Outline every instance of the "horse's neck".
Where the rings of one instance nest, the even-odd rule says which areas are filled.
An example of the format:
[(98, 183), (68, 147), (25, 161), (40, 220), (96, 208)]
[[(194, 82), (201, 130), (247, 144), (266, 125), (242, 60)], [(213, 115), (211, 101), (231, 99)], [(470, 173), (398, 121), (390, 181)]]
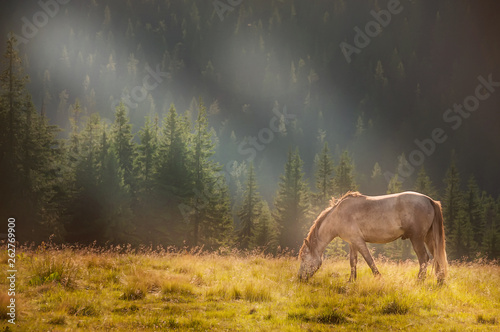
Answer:
[(322, 254), (330, 242), (338, 235), (336, 231), (336, 227), (335, 222), (336, 224), (335, 212), (329, 214), (327, 217), (319, 227), (317, 234), (317, 250), (320, 255)]

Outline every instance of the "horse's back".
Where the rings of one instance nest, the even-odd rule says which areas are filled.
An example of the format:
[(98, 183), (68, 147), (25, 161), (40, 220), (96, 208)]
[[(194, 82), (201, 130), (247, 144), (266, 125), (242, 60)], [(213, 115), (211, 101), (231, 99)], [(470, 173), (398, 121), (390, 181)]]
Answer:
[(390, 242), (400, 237), (406, 238), (414, 234), (424, 234), (430, 228), (434, 212), (428, 196), (414, 192), (405, 192), (401, 193), (378, 196), (369, 196), (355, 197), (345, 202), (341, 209), (341, 216), (346, 219), (345, 230), (346, 234), (343, 236), (361, 236), (366, 242), (381, 243), (385, 243)]

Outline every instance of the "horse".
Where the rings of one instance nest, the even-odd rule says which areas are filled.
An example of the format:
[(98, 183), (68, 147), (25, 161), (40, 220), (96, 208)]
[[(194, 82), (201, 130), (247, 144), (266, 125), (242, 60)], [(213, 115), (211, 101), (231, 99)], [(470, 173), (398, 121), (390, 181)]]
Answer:
[(433, 265), (439, 284), (443, 283), (447, 274), (448, 265), (445, 247), (445, 237), (442, 211), (440, 202), (420, 193), (414, 192), (404, 192), (395, 194), (376, 196), (369, 196), (363, 195), (358, 192), (349, 192), (335, 202), (333, 198), (329, 207), (322, 211), (313, 224), (299, 252), (300, 267), (298, 275), (299, 280), (306, 281), (321, 267), (323, 253), (328, 243), (338, 236), (349, 244), (351, 272), (349, 282), (355, 281), (357, 276), (356, 271), (358, 252), (360, 252), (375, 276), (380, 275), (366, 243), (389, 243), (399, 238), (409, 239), (418, 258), (419, 265), (418, 280), (425, 280), (429, 257), (427, 248), (434, 259)]

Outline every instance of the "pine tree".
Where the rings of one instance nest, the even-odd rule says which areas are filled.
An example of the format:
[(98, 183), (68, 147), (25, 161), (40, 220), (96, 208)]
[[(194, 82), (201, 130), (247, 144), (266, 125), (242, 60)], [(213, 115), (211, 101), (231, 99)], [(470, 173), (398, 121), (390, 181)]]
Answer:
[(248, 249), (255, 232), (255, 227), (256, 221), (259, 216), (258, 204), (261, 199), (257, 187), (253, 163), (250, 163), (248, 167), (246, 186), (243, 203), (240, 208), (237, 215), (238, 215), (240, 223), (237, 236), (238, 246), (242, 249)]
[[(157, 182), (160, 191), (164, 197), (174, 197), (179, 204), (192, 193), (192, 179), (189, 167), (185, 167), (189, 162), (189, 155), (188, 144), (190, 139), (188, 130), (190, 126), (187, 118), (178, 115), (174, 105), (172, 104), (164, 120), (162, 134), (159, 144), (159, 150)], [(211, 154), (204, 155), (200, 154), (200, 158), (205, 159), (209, 158)], [(214, 148), (213, 144), (202, 147), (209, 149)], [(210, 136), (201, 137), (210, 141)]]
[(297, 150), (295, 151), (289, 151), (284, 174), (280, 177), (279, 188), (275, 200), (275, 210), (273, 214), (275, 220), (279, 226), (280, 232), (279, 243), (284, 248), (298, 249), (303, 239), (306, 229), (306, 222), (309, 210), (309, 196), (308, 187), (304, 179), (304, 175), (302, 171), (303, 163)]
[(378, 162), (377, 161), (374, 165), (370, 179), (370, 184), (369, 188), (366, 192), (366, 194), (378, 195), (383, 194), (386, 190), (386, 183), (383, 176), (381, 167), (380, 166)]
[(444, 195), (442, 201), (443, 211), (443, 215), (445, 223), (445, 227), (447, 236), (451, 235), (454, 231), (454, 226), (458, 217), (458, 213), (463, 206), (463, 196), (460, 187), (460, 176), (457, 168), (455, 164), (455, 159), (453, 154), (451, 163), (446, 173), (444, 182), (446, 186)]
[(190, 222), (188, 213), (190, 200), (193, 194), (193, 187), (191, 169), (191, 152), (188, 147), (191, 138), (189, 133), (190, 125), (186, 117), (177, 114), (175, 107), (172, 103), (170, 108), (162, 123), (162, 127), (158, 128), (158, 117), (154, 118), (153, 123), (147, 121), (145, 126), (140, 133), (141, 143), (138, 148), (139, 152), (135, 163), (139, 182), (140, 192), (138, 206), (138, 212), (149, 217), (141, 221), (136, 221), (140, 230), (147, 233), (142, 236), (147, 236), (155, 243), (182, 245)]
[(420, 193), (422, 193), (434, 199), (437, 199), (437, 192), (435, 188), (432, 184), (432, 182), (426, 172), (424, 167), (422, 166), (419, 172), (415, 183), (414, 190)]
[(398, 179), (400, 183), (400, 186), (399, 191), (401, 191), (407, 189), (406, 185), (404, 185), (405, 181), (412, 175), (414, 171), (414, 167), (410, 164), (405, 155), (405, 153), (402, 153), (402, 154), (398, 156), (397, 161), (396, 173), (399, 175)]
[(472, 227), (473, 240), (477, 247), (480, 245), (482, 241), (484, 236), (483, 221), (483, 205), (481, 199), (480, 191), (474, 176), (470, 176), (468, 183), (467, 190), (464, 196), (465, 204), (465, 208), (467, 221)]
[(141, 192), (151, 192), (154, 182), (154, 175), (156, 171), (155, 163), (157, 159), (158, 149), (158, 138), (150, 118), (146, 118), (145, 124), (139, 133), (140, 143), (137, 149), (137, 155), (134, 163), (135, 167), (135, 171), (134, 172), (137, 176), (140, 189), (138, 190)]
[(321, 153), (316, 155), (314, 160), (315, 166), (315, 185), (317, 191), (315, 195), (315, 205), (319, 207), (324, 208), (328, 203), (332, 197), (334, 193), (334, 184), (333, 177), (334, 167), (332, 158), (329, 153), (328, 144), (325, 142)]
[(335, 193), (338, 195), (342, 195), (350, 191), (357, 189), (353, 173), (354, 173), (354, 165), (349, 154), (347, 150), (343, 150), (345, 151), (342, 153), (338, 164), (335, 168), (335, 175), (333, 180), (335, 188)]
[(398, 174), (394, 174), (394, 175), (390, 180), (387, 189), (387, 194), (392, 194), (401, 192), (402, 183), (401, 182), (399, 179), (399, 175)]
[(70, 159), (75, 160), (79, 152), (80, 144), (80, 135), (79, 137), (81, 117), (82, 111), (78, 98), (75, 100), (75, 104), (70, 106), (69, 122), (71, 130), (69, 140), (69, 151)]
[(10, 37), (7, 42), (7, 49), (2, 62), (2, 67), (5, 67), (0, 77), (2, 96), (0, 112), (2, 129), (0, 134), (1, 140), (1, 148), (2, 158), (6, 158), (9, 163), (18, 163), (21, 158), (19, 146), (21, 145), (21, 131), (23, 122), (25, 122), (24, 112), (28, 107), (31, 101), (25, 87), (29, 80), (28, 76), (25, 75), (19, 55), (15, 49), (16, 41), (15, 37)]
[(445, 221), (448, 249), (451, 258), (458, 258), (469, 257), (475, 248), (475, 243), (473, 239), (473, 231), (472, 226), (466, 212), (464, 201), (464, 195), (460, 188), (460, 176), (453, 157), (452, 162), (446, 174), (445, 182), (446, 186), (443, 202), (443, 216)]
[(115, 152), (119, 167), (123, 174), (125, 185), (129, 186), (132, 191), (134, 184), (133, 181), (133, 163), (135, 156), (134, 146), (132, 140), (133, 140), (132, 127), (129, 121), (124, 104), (120, 103), (116, 108), (115, 113), (115, 120), (112, 129), (112, 147)]
[(71, 188), (71, 199), (68, 203), (67, 211), (68, 217), (66, 222), (67, 236), (67, 241), (71, 242), (90, 243), (94, 241), (101, 243), (105, 242), (106, 232), (102, 232), (105, 226), (99, 223), (103, 214), (104, 208), (100, 198), (99, 173), (100, 169), (99, 158), (103, 156), (102, 148), (104, 147), (103, 141), (102, 124), (99, 115), (95, 113), (88, 118), (84, 128), (78, 135), (78, 154), (73, 155), (72, 169), (73, 171)]
[(11, 216), (23, 221), (16, 224), (16, 229), (19, 233), (16, 239), (20, 241), (34, 240), (43, 236), (48, 236), (51, 231), (61, 235), (64, 231), (57, 223), (58, 214), (54, 199), (56, 182), (58, 175), (57, 163), (60, 159), (60, 151), (59, 144), (55, 137), (57, 128), (48, 124), (47, 119), (43, 116), (37, 113), (26, 88), (29, 78), (25, 75), (22, 62), (15, 48), (17, 42), (15, 38), (10, 36), (7, 42), (7, 47), (2, 64), (3, 69), (0, 76), (0, 171), (2, 175), (0, 181), (1, 192), (0, 197), (1, 204), (0, 211), (0, 216), (5, 220)]
[(192, 223), (192, 245), (197, 246), (201, 244), (205, 244), (211, 246), (217, 246), (225, 243), (231, 229), (230, 216), (230, 206), (227, 185), (224, 178), (220, 173), (221, 167), (211, 159), (215, 152), (215, 132), (208, 129), (208, 122), (206, 109), (201, 100), (198, 104), (198, 116), (195, 125), (195, 130), (192, 138), (193, 154), (192, 164), (193, 176), (193, 196), (191, 201), (188, 221)]
[(276, 223), (273, 218), (267, 202), (262, 200), (257, 204), (258, 216), (255, 226), (254, 236), (251, 242), (252, 247), (264, 248), (266, 252), (275, 253), (278, 246), (278, 228)]
[(484, 193), (482, 201), (483, 201), (483, 237), (481, 245), (481, 251), (487, 258), (492, 259), (496, 259), (500, 258), (500, 200), (496, 202), (491, 196)]
[(233, 222), (231, 214), (231, 207), (228, 187), (224, 175), (213, 172), (213, 178), (208, 182), (212, 184), (206, 187), (206, 194), (204, 198), (205, 204), (200, 210), (203, 221), (200, 226), (199, 239), (199, 244), (202, 244), (206, 249), (214, 250), (222, 246), (230, 247), (234, 246), (230, 236), (233, 231)]
[(124, 170), (120, 167), (117, 156), (111, 148), (106, 128), (102, 127), (101, 141), (98, 147), (97, 172), (97, 184), (96, 188), (97, 196), (101, 206), (101, 213), (95, 223), (100, 225), (103, 239), (112, 243), (127, 242), (126, 232), (130, 230), (132, 217), (131, 206), (131, 202), (124, 181)]

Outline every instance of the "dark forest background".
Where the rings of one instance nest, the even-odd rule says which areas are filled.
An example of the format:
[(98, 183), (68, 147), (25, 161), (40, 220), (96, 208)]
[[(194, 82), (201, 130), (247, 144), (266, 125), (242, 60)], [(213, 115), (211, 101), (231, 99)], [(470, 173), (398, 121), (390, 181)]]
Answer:
[[(401, 13), (391, 15), (390, 23), (347, 61), (339, 45), (343, 42), (355, 46), (356, 26), (364, 31), (374, 14), (388, 8), (388, 1), (240, 1), (148, 0), (140, 1), (94, 0), (61, 4), (51, 0), (49, 8), (36, 2), (5, 1), (0, 5), (2, 20), (0, 115), (1, 218), (16, 217), (20, 241), (46, 241), (51, 234), (59, 242), (205, 246), (208, 250), (228, 245), (244, 249), (260, 247), (275, 253), (278, 247), (297, 249), (316, 215), (327, 206), (330, 199), (353, 189), (369, 195), (416, 190), (442, 201), (450, 258), (500, 257), (500, 175), (497, 170), (500, 160), (500, 92), (494, 91), (455, 129), (442, 118), (446, 111), (475, 93), (480, 77), (500, 82), (500, 51), (498, 5), (496, 1), (400, 1)], [(448, 138), (417, 163), (411, 157), (419, 141), (431, 139), (434, 128), (442, 128)], [(412, 256), (408, 240), (374, 247), (375, 252), (401, 260)], [(344, 244), (335, 241), (328, 250), (331, 254), (342, 253)]]

